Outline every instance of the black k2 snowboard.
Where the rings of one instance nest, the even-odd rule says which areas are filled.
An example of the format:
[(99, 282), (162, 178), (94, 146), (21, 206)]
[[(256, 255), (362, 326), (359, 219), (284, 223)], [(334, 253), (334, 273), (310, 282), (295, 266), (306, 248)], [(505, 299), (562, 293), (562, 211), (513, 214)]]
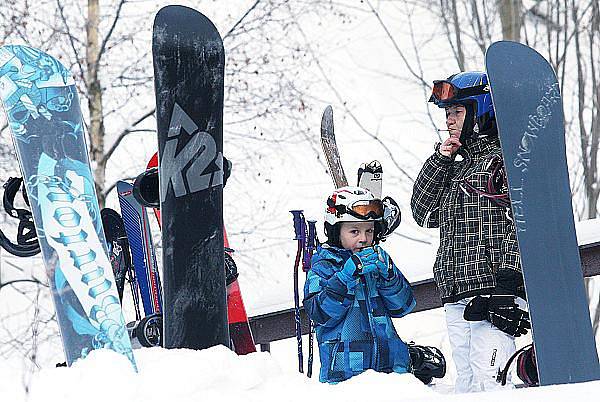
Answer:
[(566, 155), (563, 108), (559, 85), (555, 73), (547, 61), (533, 49), (519, 43), (503, 41), (492, 44), (486, 54), (486, 66), (491, 88), (507, 175), (514, 222), (520, 250), (540, 382), (542, 385), (581, 382), (600, 379), (600, 370), (589, 313), (575, 231)]
[(224, 259), (222, 194), (223, 182), (222, 132), (224, 77), (224, 51), (221, 38), (212, 22), (199, 12), (183, 6), (167, 6), (159, 11), (155, 18), (153, 33), (153, 54), (158, 132), (160, 207), (162, 216), (164, 325), (164, 347), (170, 348), (204, 349), (218, 344), (229, 345)]

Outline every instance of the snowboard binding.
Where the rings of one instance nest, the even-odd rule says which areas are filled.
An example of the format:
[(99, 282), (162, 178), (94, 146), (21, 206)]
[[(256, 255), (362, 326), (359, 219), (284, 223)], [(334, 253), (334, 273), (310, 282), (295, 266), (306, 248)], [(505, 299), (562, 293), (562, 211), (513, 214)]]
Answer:
[(427, 385), (431, 383), (433, 378), (443, 378), (446, 373), (446, 361), (440, 349), (432, 346), (425, 346), (417, 345), (411, 342), (408, 346), (411, 362), (411, 368), (413, 375)]
[(145, 171), (136, 177), (133, 186), (133, 194), (136, 200), (142, 205), (146, 207), (156, 208), (160, 208), (159, 189), (159, 181), (158, 168), (150, 168)]
[(234, 250), (225, 246), (224, 251), (225, 251), (224, 256), (224, 263), (226, 278), (226, 285), (228, 286), (232, 284), (237, 279), (239, 275), (238, 271), (237, 266), (231, 254)]
[(380, 237), (381, 237), (382, 242), (397, 229), (401, 222), (401, 212), (399, 207), (395, 200), (388, 196), (386, 196), (382, 201), (384, 209), (384, 213), (383, 220), (384, 225), (383, 230)]
[(145, 317), (139, 321), (135, 321), (128, 324), (128, 329), (130, 333), (130, 337), (138, 340), (141, 346), (146, 347), (162, 346), (163, 334), (163, 321), (162, 314), (153, 314)]
[(29, 206), (29, 201), (23, 179), (19, 177), (10, 177), (4, 185), (3, 206), (8, 215), (19, 220), (16, 243), (11, 240), (0, 230), (0, 245), (8, 252), (16, 256), (23, 257), (29, 257), (40, 253), (40, 248), (33, 219), (32, 211), (22, 208), (14, 208), (14, 198), (20, 189), (23, 198), (26, 205)]
[[(159, 169), (156, 167), (151, 167), (137, 176), (133, 185), (133, 194), (136, 200), (144, 207), (156, 208), (160, 208), (159, 185)], [(223, 173), (223, 186), (225, 186), (231, 173), (232, 163), (227, 158), (223, 157), (223, 162), (224, 166)]]
[(504, 369), (498, 373), (497, 381), (503, 385), (507, 384), (507, 379), (511, 364), (516, 359), (516, 374), (526, 387), (532, 387), (539, 386), (539, 378), (537, 370), (537, 366), (533, 344), (529, 344), (515, 352), (508, 360)]

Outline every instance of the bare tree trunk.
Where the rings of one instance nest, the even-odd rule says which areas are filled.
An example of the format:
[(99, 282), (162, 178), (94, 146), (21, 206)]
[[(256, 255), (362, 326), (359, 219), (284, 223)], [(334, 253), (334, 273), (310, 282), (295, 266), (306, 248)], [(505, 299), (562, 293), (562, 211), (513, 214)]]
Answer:
[[(598, 185), (597, 162), (600, 140), (600, 121), (598, 111), (600, 107), (600, 83), (598, 79), (596, 62), (597, 58), (594, 45), (600, 32), (600, 11), (597, 1), (592, 1), (592, 8), (591, 23), (589, 27), (589, 42), (591, 45), (589, 51), (591, 83), (593, 92), (592, 101), (592, 112), (590, 132), (589, 175), (585, 177), (585, 187), (588, 200), (588, 218), (592, 219), (597, 216), (597, 205), (600, 192), (600, 186)], [(594, 290), (594, 280), (587, 280), (586, 285), (588, 296), (591, 305), (595, 305), (595, 312), (591, 319), (595, 336), (597, 336), (600, 330), (600, 300), (593, 300)]]
[(455, 31), (456, 41), (457, 55), (457, 59), (459, 66), (460, 71), (465, 71), (465, 60), (464, 53), (462, 49), (461, 29), (459, 21), (456, 0), (452, 0), (452, 10), (453, 20)]
[(497, 0), (497, 5), (500, 17), (502, 28), (502, 34), (504, 40), (520, 41), (520, 34), (522, 23), (522, 0)]
[(100, 50), (99, 31), (100, 13), (99, 0), (88, 0), (88, 17), (86, 26), (87, 36), (86, 58), (87, 60), (87, 79), (88, 103), (90, 118), (89, 132), (90, 146), (90, 157), (91, 159), (99, 205), (102, 209), (105, 203), (105, 196), (103, 190), (105, 179), (105, 171), (106, 165), (104, 159), (104, 140), (105, 130), (103, 122), (102, 89), (99, 77)]
[(600, 187), (598, 184), (598, 153), (600, 145), (600, 118), (599, 114), (600, 104), (600, 84), (596, 66), (597, 57), (595, 50), (595, 45), (600, 33), (600, 7), (595, 0), (592, 4), (592, 10), (591, 23), (589, 29), (589, 42), (591, 45), (589, 50), (591, 80), (593, 94), (592, 99), (592, 113), (590, 133), (591, 137), (590, 143), (589, 178), (586, 178), (586, 190), (588, 198), (588, 218), (592, 219), (597, 216), (597, 205), (600, 192)]

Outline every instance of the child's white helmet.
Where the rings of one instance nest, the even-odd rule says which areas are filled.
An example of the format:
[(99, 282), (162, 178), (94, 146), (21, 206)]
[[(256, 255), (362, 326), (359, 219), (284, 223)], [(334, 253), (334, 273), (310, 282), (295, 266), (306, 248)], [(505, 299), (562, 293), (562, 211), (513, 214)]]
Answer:
[(360, 222), (367, 221), (380, 221), (383, 219), (384, 211), (383, 205), (381, 200), (376, 198), (370, 191), (359, 187), (347, 186), (335, 190), (332, 195), (328, 197), (325, 215), (325, 222), (331, 225), (334, 225), (339, 222), (349, 222), (356, 221)]

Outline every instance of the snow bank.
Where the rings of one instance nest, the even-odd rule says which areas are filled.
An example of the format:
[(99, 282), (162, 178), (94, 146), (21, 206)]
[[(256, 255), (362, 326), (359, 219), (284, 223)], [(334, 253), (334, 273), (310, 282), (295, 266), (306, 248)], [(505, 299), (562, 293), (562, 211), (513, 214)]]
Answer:
[(238, 356), (225, 347), (215, 347), (204, 351), (152, 349), (135, 350), (139, 373), (135, 373), (126, 358), (109, 350), (94, 351), (84, 360), (79, 361), (70, 368), (57, 368), (43, 369), (30, 380), (28, 397), (24, 389), (24, 380), (6, 367), (0, 366), (0, 401), (13, 402), (85, 401), (90, 402), (122, 401), (133, 402), (242, 401), (246, 402), (321, 401), (334, 402), (361, 401), (463, 401), (467, 402), (494, 401), (564, 401), (568, 398), (579, 402), (596, 400), (600, 392), (600, 381), (580, 384), (545, 387), (537, 389), (522, 389), (480, 394), (447, 395), (436, 392), (435, 387), (426, 387), (411, 375), (383, 374), (370, 371), (338, 385), (321, 384), (302, 375), (284, 371), (269, 353), (255, 353), (245, 356)]

